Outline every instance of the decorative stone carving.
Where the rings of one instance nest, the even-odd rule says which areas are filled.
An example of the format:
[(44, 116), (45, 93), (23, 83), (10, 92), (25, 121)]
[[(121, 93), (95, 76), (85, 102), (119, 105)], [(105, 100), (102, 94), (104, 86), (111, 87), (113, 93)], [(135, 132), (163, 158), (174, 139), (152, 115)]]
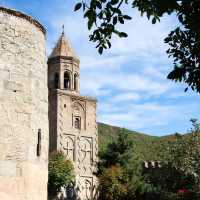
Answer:
[(79, 195), (81, 196), (81, 200), (91, 200), (93, 195), (93, 178), (91, 177), (81, 177), (81, 178), (80, 194)]
[(85, 109), (83, 105), (79, 102), (77, 102), (75, 101), (72, 105), (72, 119), (73, 117), (72, 122), (73, 122), (72, 126), (75, 127), (75, 123), (77, 118), (81, 119), (79, 120), (81, 123), (81, 127), (77, 128), (80, 129), (82, 128), (85, 129)]
[(90, 165), (92, 162), (92, 153), (93, 155), (92, 146), (92, 138), (82, 136), (80, 139), (79, 149), (80, 161), (82, 163)]
[(75, 159), (75, 150), (74, 152), (75, 148), (75, 136), (73, 135), (65, 135), (64, 140), (63, 148), (66, 155), (68, 159), (70, 159), (74, 161)]
[[(97, 179), (94, 174), (96, 169), (98, 146), (98, 136), (96, 132), (97, 127), (96, 124), (96, 100), (93, 98), (81, 96), (79, 91), (80, 87), (80, 75), (79, 61), (75, 58), (69, 55), (70, 49), (65, 49), (65, 47), (70, 47), (69, 42), (64, 37), (64, 32), (63, 32), (55, 48), (48, 61), (49, 79), (49, 83), (51, 79), (51, 76), (58, 72), (60, 77), (60, 82), (61, 84), (57, 90), (49, 88), (50, 120), (50, 150), (63, 151), (67, 158), (73, 161), (75, 172), (75, 189), (74, 187), (75, 197), (73, 194), (73, 189), (71, 186), (66, 189), (66, 195), (69, 199), (86, 200), (92, 200), (95, 192), (93, 190), (97, 184)], [(68, 77), (63, 77), (66, 70), (70, 73), (70, 88), (68, 82)], [(64, 78), (66, 82), (65, 87), (63, 86)], [(64, 51), (66, 55), (62, 55)], [(56, 54), (60, 52), (60, 55)]]

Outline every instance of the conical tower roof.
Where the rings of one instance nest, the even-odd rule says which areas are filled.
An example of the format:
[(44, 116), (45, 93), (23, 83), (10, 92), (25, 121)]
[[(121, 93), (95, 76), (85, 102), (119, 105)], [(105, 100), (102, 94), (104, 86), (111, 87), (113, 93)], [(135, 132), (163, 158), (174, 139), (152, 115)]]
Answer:
[(65, 36), (64, 31), (63, 31), (60, 37), (49, 58), (60, 57), (70, 57), (78, 59), (78, 58), (75, 53), (75, 52), (72, 47), (69, 41)]

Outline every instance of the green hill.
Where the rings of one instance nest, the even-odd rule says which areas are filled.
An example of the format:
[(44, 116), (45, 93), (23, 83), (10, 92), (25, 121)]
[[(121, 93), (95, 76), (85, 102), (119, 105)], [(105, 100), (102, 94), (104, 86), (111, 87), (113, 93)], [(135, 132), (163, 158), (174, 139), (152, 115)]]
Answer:
[[(137, 152), (141, 159), (146, 160), (162, 160), (163, 154), (164, 154), (169, 142), (174, 140), (175, 136), (174, 135), (161, 137), (152, 136), (145, 134), (125, 129), (130, 135), (130, 138), (134, 141), (135, 147), (135, 151)], [(119, 133), (122, 129), (123, 128), (107, 125), (102, 123), (98, 123), (99, 144), (99, 151), (103, 151), (109, 143), (116, 139)]]

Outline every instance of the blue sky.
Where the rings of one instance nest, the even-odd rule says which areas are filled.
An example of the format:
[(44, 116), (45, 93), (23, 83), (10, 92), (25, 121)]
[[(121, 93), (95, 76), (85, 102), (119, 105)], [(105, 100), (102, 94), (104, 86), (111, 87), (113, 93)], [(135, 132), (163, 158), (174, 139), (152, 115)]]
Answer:
[(82, 13), (73, 13), (74, 4), (78, 1), (72, 0), (35, 0), (31, 1), (23, 0), (0, 0), (0, 4), (26, 13), (37, 19), (44, 25), (47, 30), (47, 55), (51, 52), (61, 32), (62, 24), (65, 24), (65, 32), (81, 61), (81, 95), (97, 96), (98, 102), (98, 121), (131, 129), (153, 135), (162, 135), (171, 134), (175, 132), (183, 133), (190, 129), (191, 125), (189, 121), (192, 117), (200, 119), (200, 107), (199, 109), (200, 96), (191, 91), (184, 93), (185, 84), (173, 83), (165, 78), (172, 67), (172, 61), (169, 60), (165, 52), (167, 48), (163, 40), (172, 29), (176, 26), (177, 22), (174, 16), (169, 17), (165, 16), (159, 24), (153, 25), (144, 18), (141, 18), (137, 12), (130, 9), (126, 9), (134, 19), (120, 28), (130, 35), (127, 39), (112, 38), (112, 49), (99, 56), (93, 44), (88, 41), (88, 33), (84, 19), (82, 17)]

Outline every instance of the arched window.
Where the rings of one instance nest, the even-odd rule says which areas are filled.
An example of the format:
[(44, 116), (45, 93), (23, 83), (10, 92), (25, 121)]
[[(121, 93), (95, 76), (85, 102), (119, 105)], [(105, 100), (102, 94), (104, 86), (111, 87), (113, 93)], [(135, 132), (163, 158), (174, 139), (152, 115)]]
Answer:
[(70, 76), (68, 72), (66, 71), (64, 74), (64, 88), (66, 89), (70, 89)]
[(55, 73), (54, 78), (54, 88), (57, 89), (58, 89), (59, 85), (59, 74), (57, 73)]
[(77, 129), (85, 129), (85, 110), (83, 105), (82, 105), (77, 101), (73, 103), (72, 108), (72, 127), (76, 128)]
[(78, 90), (78, 78), (77, 74), (74, 74), (74, 90)]
[(81, 121), (80, 117), (75, 117), (74, 126), (76, 129), (81, 129)]

